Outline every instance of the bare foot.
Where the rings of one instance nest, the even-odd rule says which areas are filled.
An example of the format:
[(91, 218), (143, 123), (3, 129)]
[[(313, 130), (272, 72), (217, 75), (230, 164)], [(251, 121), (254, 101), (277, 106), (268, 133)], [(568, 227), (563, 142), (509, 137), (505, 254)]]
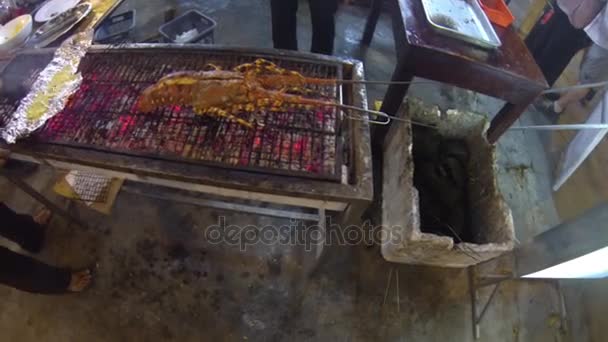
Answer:
[(52, 214), (50, 210), (46, 209), (41, 209), (33, 218), (34, 221), (39, 224), (43, 226), (47, 225), (49, 222), (51, 218)]
[(72, 273), (70, 283), (68, 287), (68, 291), (73, 292), (82, 292), (90, 285), (92, 280), (92, 276), (91, 271), (87, 269), (87, 270), (80, 271)]

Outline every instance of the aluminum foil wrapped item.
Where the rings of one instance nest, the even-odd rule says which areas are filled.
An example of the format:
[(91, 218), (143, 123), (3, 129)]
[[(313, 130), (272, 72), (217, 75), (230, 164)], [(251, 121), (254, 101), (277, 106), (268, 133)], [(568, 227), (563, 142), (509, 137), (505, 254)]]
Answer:
[(52, 61), (40, 74), (34, 83), (30, 92), (21, 102), (9, 121), (0, 131), (0, 137), (8, 143), (15, 143), (17, 139), (22, 138), (30, 134), (63, 109), (69, 98), (78, 88), (82, 80), (81, 75), (77, 72), (80, 61), (84, 56), (92, 40), (92, 31), (86, 31), (73, 36), (64, 42), (56, 51)]

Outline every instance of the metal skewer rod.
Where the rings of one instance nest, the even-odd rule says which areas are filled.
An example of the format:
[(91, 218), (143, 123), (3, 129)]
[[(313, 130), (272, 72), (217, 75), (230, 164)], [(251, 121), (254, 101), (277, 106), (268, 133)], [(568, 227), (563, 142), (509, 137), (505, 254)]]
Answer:
[(367, 121), (374, 124), (385, 125), (389, 124), (391, 120), (391, 116), (383, 112), (372, 110), (363, 109), (358, 107), (346, 105), (337, 105), (338, 108), (355, 111), (361, 112), (378, 116), (386, 119), (385, 121), (377, 120), (369, 118), (367, 119), (360, 119), (349, 115), (350, 118), (356, 120)]
[(389, 85), (401, 85), (420, 84), (424, 83), (429, 84), (436, 84), (439, 82), (429, 81), (377, 81), (355, 80), (332, 80), (332, 83), (341, 84), (366, 84)]

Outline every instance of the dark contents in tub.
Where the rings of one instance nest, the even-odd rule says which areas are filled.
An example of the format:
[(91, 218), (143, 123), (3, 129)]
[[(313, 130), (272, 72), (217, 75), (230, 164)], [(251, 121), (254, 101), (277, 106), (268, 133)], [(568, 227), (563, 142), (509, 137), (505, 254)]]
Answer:
[(414, 184), (419, 193), (421, 228), (422, 232), (451, 237), (457, 242), (472, 242), (471, 223), (468, 190), (469, 176), (468, 165), (470, 156), (468, 148), (464, 140), (442, 137), (436, 129), (414, 126), (413, 131)]

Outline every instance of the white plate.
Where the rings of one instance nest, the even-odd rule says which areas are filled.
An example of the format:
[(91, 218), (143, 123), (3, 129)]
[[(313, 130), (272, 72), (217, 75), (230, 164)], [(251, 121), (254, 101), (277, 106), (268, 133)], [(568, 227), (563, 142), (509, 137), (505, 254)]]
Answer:
[(7, 51), (18, 47), (22, 45), (27, 39), (30, 35), (32, 31), (32, 19), (30, 15), (23, 15), (12, 20), (4, 26), (0, 26), (0, 51)]
[(70, 9), (76, 6), (81, 0), (50, 0), (37, 10), (34, 18), (36, 22), (45, 22)]
[(80, 22), (91, 12), (92, 6), (89, 2), (84, 2), (58, 16), (57, 16), (38, 28), (34, 34), (28, 42), (29, 45), (35, 48), (40, 48), (45, 47), (69, 31)]

